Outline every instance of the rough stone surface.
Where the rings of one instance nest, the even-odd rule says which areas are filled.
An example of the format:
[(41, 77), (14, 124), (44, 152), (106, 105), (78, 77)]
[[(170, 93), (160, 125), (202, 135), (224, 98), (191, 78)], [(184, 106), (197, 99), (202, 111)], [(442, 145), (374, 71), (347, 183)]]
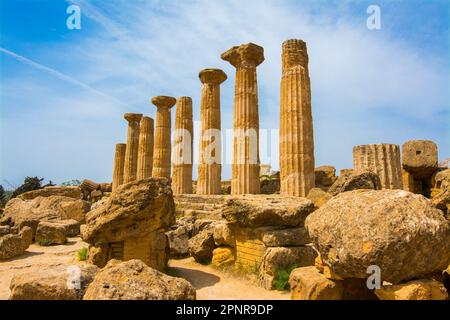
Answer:
[(402, 146), (402, 164), (404, 169), (413, 174), (414, 178), (418, 179), (422, 179), (429, 178), (435, 172), (438, 167), (438, 150), (437, 146), (433, 141), (425, 140), (412, 140), (405, 142)]
[(89, 212), (86, 216), (86, 224), (82, 229), (82, 237), (84, 241), (92, 244), (118, 242), (122, 241), (129, 237), (139, 237), (145, 235), (151, 231), (155, 231), (162, 228), (168, 228), (175, 223), (174, 204), (172, 194), (169, 183), (166, 179), (159, 179), (150, 178), (133, 182), (119, 187), (117, 191), (105, 202), (103, 206)]
[(291, 273), (289, 279), (289, 283), (291, 291), (291, 300), (342, 300), (344, 287), (342, 282), (329, 280), (314, 267), (310, 267), (305, 267), (294, 269)]
[(86, 300), (195, 300), (196, 296), (195, 288), (187, 281), (183, 279), (169, 276), (162, 273), (149, 267), (139, 260), (132, 260), (124, 262), (113, 259), (98, 273), (87, 289), (83, 299)]
[(316, 209), (319, 208), (329, 200), (333, 197), (330, 193), (326, 192), (319, 188), (312, 188), (309, 192), (307, 198), (313, 202)]
[(252, 228), (267, 226), (281, 226), (294, 227), (303, 225), (305, 218), (314, 210), (314, 204), (309, 200), (305, 198), (278, 196), (249, 195), (239, 197), (235, 197), (228, 200), (226, 205), (222, 211), (222, 215), (228, 222), (236, 224), (242, 227), (254, 227)]
[(11, 227), (8, 225), (4, 225), (6, 226), (0, 226), (0, 237), (2, 237), (3, 236), (11, 233)]
[(19, 195), (17, 198), (24, 200), (32, 200), (38, 197), (61, 196), (67, 197), (75, 199), (82, 199), (82, 193), (80, 187), (76, 186), (51, 186), (40, 189), (30, 191)]
[(214, 267), (218, 267), (218, 268), (229, 265), (233, 264), (235, 261), (235, 254), (232, 248), (228, 247), (218, 247), (213, 250), (213, 254), (211, 263)]
[(276, 247), (268, 248), (265, 253), (259, 270), (258, 280), (261, 286), (269, 290), (274, 288), (274, 281), (280, 270), (287, 270), (293, 266), (299, 267), (310, 266), (314, 265), (316, 253), (311, 246), (297, 246), (295, 247)]
[(339, 194), (306, 218), (305, 224), (315, 247), (320, 253), (322, 260), (337, 275), (343, 278), (367, 278), (366, 270), (368, 266), (375, 265), (380, 266), (382, 279), (395, 284), (401, 281), (416, 278), (445, 268), (450, 260), (450, 222), (445, 219), (441, 211), (433, 207), (430, 201), (424, 197), (400, 190), (358, 190)]
[(200, 262), (198, 263), (206, 264), (210, 263), (213, 255), (214, 246), (215, 246), (213, 234), (210, 230), (206, 230), (201, 232), (189, 240), (189, 252), (192, 257), (194, 257), (195, 261)]
[(383, 286), (379, 289), (375, 289), (375, 294), (382, 300), (448, 300), (448, 294), (446, 289), (443, 284), (435, 280), (422, 279), (424, 280), (417, 280), (397, 285), (391, 285)]
[(19, 236), (21, 237), (22, 243), (22, 249), (25, 251), (33, 242), (33, 231), (30, 227), (24, 226), (20, 231)]
[(74, 237), (79, 235), (80, 233), (80, 224), (78, 221), (71, 219), (67, 220), (63, 220), (55, 222), (56, 223), (61, 225), (64, 227), (65, 231), (67, 237)]
[(353, 149), (353, 157), (354, 173), (357, 174), (368, 171), (376, 173), (379, 177), (381, 182), (381, 186), (385, 189), (402, 189), (403, 185), (402, 180), (402, 168), (400, 158), (400, 148), (398, 145), (390, 144), (371, 144), (369, 145), (365, 145), (355, 146)]
[(379, 177), (376, 173), (370, 172), (364, 172), (360, 173), (341, 175), (329, 189), (328, 192), (333, 196), (343, 192), (354, 190), (363, 189), (368, 189), (381, 190), (382, 188), (381, 182)]
[(264, 244), (268, 247), (294, 246), (299, 246), (307, 244), (311, 242), (307, 231), (303, 226), (298, 228), (290, 228), (278, 230), (274, 230), (268, 231), (264, 234), (262, 240)]
[(3, 221), (10, 220), (11, 224), (16, 225), (21, 225), (23, 222), (32, 220), (35, 221), (48, 221), (74, 219), (80, 222), (84, 222), (86, 212), (89, 211), (90, 207), (89, 203), (82, 200), (64, 196), (51, 195), (47, 197), (38, 196), (30, 200), (23, 200), (19, 198), (15, 198), (9, 201), (5, 207)]
[(322, 166), (315, 168), (314, 173), (315, 171), (315, 187), (327, 191), (330, 186), (335, 182), (337, 178), (336, 175), (336, 168), (333, 166)]
[(96, 266), (100, 268), (102, 268), (107, 264), (111, 251), (111, 247), (107, 244), (101, 244), (97, 246), (89, 246), (88, 257), (87, 262)]
[(168, 238), (170, 250), (170, 256), (174, 258), (184, 257), (189, 254), (189, 245), (190, 231), (187, 226), (182, 225), (177, 228), (166, 233)]
[[(91, 282), (100, 269), (95, 266), (87, 264), (72, 265), (42, 268), (36, 269), (28, 273), (14, 276), (9, 287), (11, 291), (9, 299), (12, 300), (81, 300), (87, 287)], [(80, 276), (79, 284), (77, 279), (78, 273)]]
[(0, 237), (0, 260), (9, 259), (23, 254), (24, 250), (21, 236), (19, 235), (13, 234), (9, 234), (2, 237)]
[(228, 223), (217, 223), (219, 224), (215, 224), (213, 234), (214, 240), (216, 245), (219, 246), (223, 245), (233, 247), (237, 246), (236, 245), (236, 240), (233, 231), (231, 227)]
[(35, 239), (39, 244), (44, 245), (64, 244), (67, 240), (66, 231), (66, 227), (60, 223), (44, 222), (40, 222), (37, 228)]

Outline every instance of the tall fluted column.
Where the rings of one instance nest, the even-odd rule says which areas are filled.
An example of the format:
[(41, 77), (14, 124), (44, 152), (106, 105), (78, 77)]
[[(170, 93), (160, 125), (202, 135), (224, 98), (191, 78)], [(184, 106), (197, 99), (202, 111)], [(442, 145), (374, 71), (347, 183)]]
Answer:
[(259, 129), (258, 96), (256, 67), (264, 61), (264, 52), (263, 48), (252, 43), (236, 46), (223, 53), (221, 58), (233, 65), (236, 69), (234, 105), (234, 144), (232, 170), (231, 194), (256, 194), (260, 192), (260, 185), (259, 174), (260, 170), (259, 149)]
[(226, 74), (221, 69), (204, 69), (199, 73), (199, 77), (202, 83), (201, 106), (201, 114), (200, 148), (197, 184), (197, 194), (221, 194), (221, 125), (220, 102), (220, 84), (224, 82), (227, 78)]
[(286, 195), (306, 197), (309, 191), (315, 184), (313, 127), (311, 105), (311, 96), (310, 81), (308, 67), (308, 57), (306, 43), (301, 40), (292, 39), (284, 42), (282, 46), (282, 74), (280, 98), (280, 149), (279, 153), (280, 165), (280, 193)]
[(119, 186), (123, 184), (124, 174), (124, 165), (126, 149), (126, 144), (116, 144), (115, 150), (114, 165), (113, 173), (112, 190), (113, 191)]
[(152, 118), (144, 116), (141, 121), (140, 128), (140, 132), (138, 153), (137, 174), (137, 180), (141, 180), (146, 178), (151, 177), (152, 173), (153, 161), (154, 133), (154, 121)]
[(172, 190), (174, 194), (188, 194), (192, 193), (192, 177), (193, 155), (193, 124), (192, 101), (191, 97), (180, 97), (177, 101), (176, 107), (173, 156)]
[(366, 171), (371, 171), (378, 174), (380, 178), (383, 189), (402, 189), (403, 185), (402, 180), (402, 168), (400, 158), (400, 148), (398, 145), (390, 144), (371, 144), (369, 145), (365, 145), (355, 146), (353, 149), (353, 155), (354, 173), (360, 173)]
[(138, 149), (139, 143), (140, 121), (143, 114), (125, 113), (124, 118), (128, 121), (127, 144), (125, 156), (124, 171), (124, 183), (127, 183), (136, 180), (137, 174), (137, 167)]
[(153, 162), (152, 176), (156, 178), (164, 177), (170, 179), (171, 161), (171, 117), (170, 108), (176, 103), (176, 99), (172, 97), (162, 96), (157, 96), (152, 98), (152, 102), (157, 108), (156, 117)]

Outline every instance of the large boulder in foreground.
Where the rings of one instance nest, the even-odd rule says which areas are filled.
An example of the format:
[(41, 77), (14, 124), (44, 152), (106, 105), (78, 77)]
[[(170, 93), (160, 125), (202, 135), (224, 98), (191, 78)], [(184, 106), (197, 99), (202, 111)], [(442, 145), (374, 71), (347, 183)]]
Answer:
[(96, 209), (89, 212), (86, 216), (86, 225), (82, 226), (81, 234), (84, 241), (94, 245), (101, 243), (111, 243), (123, 241), (129, 238), (137, 238), (142, 237), (153, 231), (168, 228), (175, 223), (175, 206), (170, 185), (167, 179), (161, 179), (149, 178), (122, 185), (116, 190), (104, 204)]
[(169, 276), (149, 267), (140, 260), (131, 260), (124, 262), (113, 259), (99, 272), (92, 283), (88, 287), (84, 296), (84, 300), (195, 300), (196, 296), (195, 288), (187, 281), (183, 279)]
[(450, 259), (450, 222), (446, 220), (442, 212), (432, 206), (431, 202), (423, 196), (400, 190), (358, 190), (340, 194), (330, 200), (307, 218), (305, 224), (315, 247), (319, 252), (323, 261), (331, 270), (336, 275), (343, 278), (365, 278), (369, 275), (366, 273), (368, 266), (375, 265), (381, 267), (381, 279), (395, 284), (402, 281), (416, 278), (446, 268)]
[(329, 193), (334, 196), (338, 194), (343, 192), (361, 189), (366, 189), (381, 190), (382, 188), (381, 181), (378, 175), (373, 172), (368, 171), (366, 172), (358, 173), (354, 173), (344, 174), (339, 177), (328, 190)]
[(234, 197), (228, 200), (222, 211), (223, 217), (229, 222), (237, 225), (241, 227), (250, 227), (255, 228), (269, 226), (282, 226), (291, 227), (302, 226), (306, 217), (314, 210), (314, 206), (313, 202), (305, 198), (294, 197), (274, 195), (270, 196), (262, 195), (245, 195)]
[(30, 272), (14, 276), (11, 281), (10, 286), (10, 300), (81, 300), (87, 287), (99, 271), (98, 267), (88, 264), (83, 263), (74, 265), (62, 265), (34, 268)]

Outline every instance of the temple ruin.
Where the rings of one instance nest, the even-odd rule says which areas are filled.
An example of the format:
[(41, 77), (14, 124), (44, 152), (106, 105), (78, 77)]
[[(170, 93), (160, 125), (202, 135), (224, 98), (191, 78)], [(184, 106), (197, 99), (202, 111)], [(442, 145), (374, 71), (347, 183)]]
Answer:
[(151, 117), (143, 116), (140, 125), (139, 145), (138, 152), (137, 175), (137, 180), (140, 180), (151, 177), (152, 173), (153, 163), (154, 132), (154, 121)]
[(137, 179), (137, 171), (138, 149), (139, 141), (140, 121), (143, 114), (127, 113), (123, 116), (128, 122), (127, 144), (126, 149), (125, 155), (124, 170), (124, 174), (123, 183), (128, 183)]

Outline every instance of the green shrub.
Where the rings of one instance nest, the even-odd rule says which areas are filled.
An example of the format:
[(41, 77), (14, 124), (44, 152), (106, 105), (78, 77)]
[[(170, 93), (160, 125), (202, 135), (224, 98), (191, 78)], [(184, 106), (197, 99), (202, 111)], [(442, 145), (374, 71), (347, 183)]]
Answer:
[(86, 261), (88, 257), (88, 249), (86, 247), (82, 247), (84, 248), (79, 249), (77, 253), (77, 260), (80, 261)]
[(291, 273), (294, 269), (298, 267), (297, 263), (292, 265), (287, 270), (283, 270), (283, 269), (278, 271), (276, 276), (274, 280), (274, 286), (276, 290), (289, 290), (289, 284), (288, 280)]

